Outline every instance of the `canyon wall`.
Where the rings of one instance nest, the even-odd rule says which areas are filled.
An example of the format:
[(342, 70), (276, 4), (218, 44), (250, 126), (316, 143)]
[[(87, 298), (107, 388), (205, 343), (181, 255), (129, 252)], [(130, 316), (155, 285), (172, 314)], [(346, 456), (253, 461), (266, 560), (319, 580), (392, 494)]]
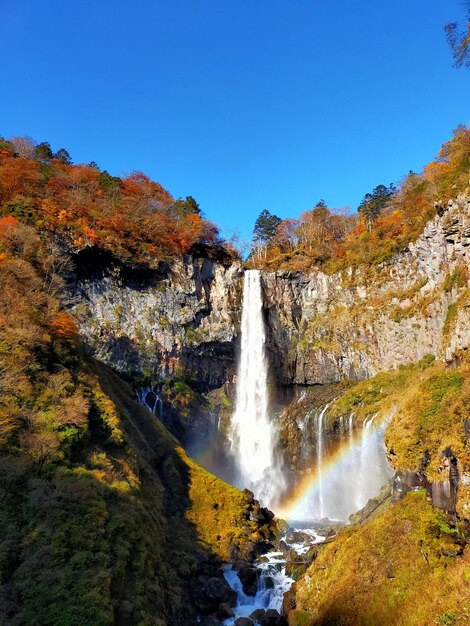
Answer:
[[(462, 196), (442, 209), (407, 251), (378, 266), (353, 268), (331, 275), (315, 270), (309, 273), (263, 272), (263, 281), (271, 378), (279, 385), (332, 383), (344, 379), (359, 380), (404, 363), (417, 361), (428, 353), (446, 360), (470, 343), (470, 304), (468, 296), (470, 243), (470, 199)], [(71, 308), (79, 321), (81, 333), (93, 354), (122, 373), (142, 379), (184, 378), (204, 392), (234, 380), (237, 343), (240, 321), (243, 271), (241, 263), (221, 250), (210, 248), (156, 270), (124, 267), (90, 252), (76, 256), (77, 269), (72, 287)]]
[(221, 249), (206, 248), (200, 256), (196, 254), (175, 261), (170, 265), (162, 264), (158, 270), (124, 267), (108, 256), (88, 252), (75, 258), (76, 269), (74, 282), (71, 286), (71, 308), (79, 323), (81, 333), (92, 354), (118, 371), (139, 380), (160, 381), (166, 378), (185, 378), (202, 391), (220, 386), (233, 378), (235, 371), (235, 339), (239, 326), (243, 272), (240, 264)]
[(450, 359), (453, 353), (470, 343), (470, 301), (468, 296), (470, 252), (470, 199), (461, 197), (444, 208), (435, 219), (428, 223), (422, 235), (407, 250), (389, 262), (376, 267), (362, 267), (331, 275), (318, 271), (307, 274), (273, 272), (264, 274), (270, 359), (277, 382), (284, 384), (324, 384), (346, 379), (354, 380), (367, 378), (382, 370), (391, 369), (401, 364), (418, 361), (426, 354), (432, 354), (439, 358)]

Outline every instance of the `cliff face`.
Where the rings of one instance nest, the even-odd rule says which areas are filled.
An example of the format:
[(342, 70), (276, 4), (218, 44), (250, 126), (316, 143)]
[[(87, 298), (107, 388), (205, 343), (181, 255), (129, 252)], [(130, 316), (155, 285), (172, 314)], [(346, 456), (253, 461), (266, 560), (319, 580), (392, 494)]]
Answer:
[(264, 277), (270, 357), (276, 379), (283, 384), (321, 384), (337, 382), (342, 379), (363, 379), (401, 364), (417, 361), (427, 354), (449, 359), (454, 352), (468, 345), (470, 338), (470, 302), (468, 297), (470, 250), (470, 199), (461, 197), (447, 207), (427, 225), (422, 235), (405, 252), (379, 267), (353, 269), (329, 276), (319, 271), (306, 274), (265, 273)]
[[(353, 269), (331, 275), (316, 270), (308, 274), (273, 272), (263, 274), (269, 357), (272, 375), (278, 384), (325, 384), (347, 379), (360, 380), (401, 364), (418, 361), (427, 353), (446, 359), (470, 343), (469, 267), (470, 247), (470, 200), (461, 196), (442, 210), (407, 251), (382, 266)], [(240, 320), (243, 270), (239, 261), (213, 252), (191, 256), (159, 270), (130, 270), (107, 260), (77, 257), (77, 277), (73, 287), (74, 299), (73, 311), (79, 320), (81, 332), (94, 355), (121, 372), (155, 380), (183, 377), (199, 390), (208, 391), (234, 379), (236, 343)]]
[(220, 386), (234, 376), (235, 350), (235, 339), (240, 317), (242, 265), (220, 251), (208, 251), (202, 256), (187, 256), (173, 263), (171, 268), (164, 265), (158, 270), (125, 268), (106, 257), (88, 258), (79, 256), (75, 259), (77, 270), (73, 288), (73, 311), (79, 321), (81, 334), (94, 355), (120, 372), (152, 380), (184, 377), (192, 381), (197, 389), (205, 391)]

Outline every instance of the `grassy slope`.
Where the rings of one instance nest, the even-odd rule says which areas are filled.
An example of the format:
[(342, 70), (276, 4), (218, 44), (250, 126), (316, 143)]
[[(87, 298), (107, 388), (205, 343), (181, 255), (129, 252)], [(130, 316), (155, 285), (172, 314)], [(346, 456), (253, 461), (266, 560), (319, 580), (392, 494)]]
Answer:
[[(416, 471), (422, 470), (430, 481), (441, 481), (449, 478), (443, 463), (445, 450), (449, 448), (458, 460), (459, 475), (470, 473), (470, 459), (465, 431), (465, 421), (470, 415), (470, 355), (464, 351), (450, 366), (427, 357), (417, 364), (400, 367), (394, 371), (381, 373), (369, 380), (358, 383), (341, 396), (330, 408), (330, 418), (355, 411), (355, 419), (360, 421), (377, 413), (379, 419), (394, 415), (386, 434), (386, 445), (393, 468)], [(458, 513), (464, 518), (470, 519), (470, 487), (462, 482), (458, 495)]]
[[(339, 538), (324, 548), (294, 591), (297, 607), (289, 616), (290, 626), (349, 625), (424, 626), (439, 624), (446, 626), (470, 623), (470, 552), (464, 549), (469, 517), (469, 487), (461, 480), (458, 493), (457, 509), (462, 521), (454, 526), (442, 512), (432, 507), (423, 491), (409, 493), (403, 501), (390, 505), (362, 526), (351, 527), (340, 533)], [(401, 367), (396, 371), (382, 373), (347, 390), (331, 407), (329, 415), (330, 420), (354, 410), (359, 421), (378, 413), (377, 419), (393, 414), (393, 419), (386, 435), (386, 444), (394, 467), (398, 469), (423, 470), (430, 482), (448, 478), (448, 469), (443, 466), (443, 451), (449, 447), (457, 458), (460, 477), (469, 475), (470, 465), (464, 422), (470, 415), (470, 356), (464, 352), (451, 366), (427, 358), (418, 364)]]
[[(16, 475), (14, 459), (1, 465), (9, 488), (2, 490), (0, 557), (1, 595), (0, 624), (90, 626), (112, 624), (185, 624), (193, 621), (188, 593), (191, 575), (196, 571), (198, 558), (214, 555), (227, 559), (231, 543), (243, 545), (251, 540), (255, 525), (247, 520), (247, 496), (205, 471), (188, 458), (158, 420), (134, 401), (127, 385), (107, 368), (95, 362), (89, 374), (99, 398), (114, 408), (124, 444), (117, 446), (100, 441), (99, 422), (91, 427), (89, 441), (73, 464), (52, 463), (39, 475), (29, 472), (18, 464)], [(212, 535), (215, 528), (220, 539)]]
[[(181, 452), (178, 443), (154, 416), (134, 400), (131, 387), (98, 362), (91, 362), (82, 351), (74, 320), (59, 308), (63, 284), (58, 271), (66, 262), (58, 250), (37, 232), (8, 218), (0, 222), (0, 626), (30, 626), (183, 625), (195, 623), (189, 593), (191, 579), (202, 561), (217, 557), (228, 558), (231, 543), (242, 547), (254, 540), (247, 497), (201, 469)], [(207, 532), (216, 525), (221, 540)]]
[(468, 551), (460, 556), (453, 556), (462, 551), (455, 534), (446, 523), (445, 516), (427, 503), (424, 492), (411, 492), (402, 500), (362, 527), (351, 527), (342, 532), (338, 539), (324, 548), (297, 587), (296, 594), (297, 608), (289, 616), (289, 625), (394, 626), (419, 626), (468, 624), (470, 619), (470, 561)]

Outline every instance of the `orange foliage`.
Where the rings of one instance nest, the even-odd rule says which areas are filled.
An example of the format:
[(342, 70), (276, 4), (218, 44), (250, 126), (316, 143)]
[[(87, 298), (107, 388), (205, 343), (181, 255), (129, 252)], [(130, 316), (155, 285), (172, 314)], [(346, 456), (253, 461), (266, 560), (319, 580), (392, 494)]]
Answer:
[(13, 198), (18, 194), (27, 195), (32, 192), (39, 183), (40, 179), (37, 165), (35, 161), (13, 156), (8, 153), (1, 156), (0, 179), (0, 200), (3, 201)]
[(401, 211), (397, 210), (389, 215), (382, 216), (377, 219), (375, 225), (375, 232), (378, 238), (389, 238), (398, 237), (403, 232), (404, 224), (403, 215)]
[(72, 338), (76, 336), (78, 331), (77, 323), (73, 317), (63, 311), (59, 311), (54, 317), (51, 321), (49, 325), (51, 330), (53, 334), (66, 338)]
[(353, 215), (335, 214), (323, 204), (303, 213), (298, 220), (285, 220), (278, 226), (276, 234), (262, 255), (252, 255), (249, 265), (258, 267), (283, 268), (290, 270), (304, 270), (320, 264), (326, 271), (337, 271), (349, 266), (383, 263), (398, 251), (403, 250), (422, 233), (424, 226), (436, 213), (437, 207), (464, 192), (468, 193), (470, 174), (470, 129), (462, 126), (456, 129), (453, 138), (443, 144), (436, 159), (424, 167), (422, 174), (410, 173), (400, 184), (397, 191), (392, 194), (369, 230), (363, 215)]
[(213, 243), (217, 241), (218, 229), (195, 213), (182, 213), (178, 211), (171, 195), (160, 185), (141, 172), (134, 172), (124, 179), (114, 178), (94, 167), (83, 165), (66, 165), (55, 159), (46, 165), (31, 159), (15, 156), (13, 151), (1, 150), (0, 155), (0, 209), (3, 214), (9, 214), (34, 225), (40, 223), (43, 228), (56, 233), (72, 247), (79, 248), (89, 245), (98, 245), (109, 250), (118, 257), (136, 262), (154, 262), (187, 252), (195, 243), (202, 242)]
[(19, 225), (19, 221), (15, 217), (11, 216), (7, 216), (0, 219), (0, 237), (9, 236), (16, 228)]

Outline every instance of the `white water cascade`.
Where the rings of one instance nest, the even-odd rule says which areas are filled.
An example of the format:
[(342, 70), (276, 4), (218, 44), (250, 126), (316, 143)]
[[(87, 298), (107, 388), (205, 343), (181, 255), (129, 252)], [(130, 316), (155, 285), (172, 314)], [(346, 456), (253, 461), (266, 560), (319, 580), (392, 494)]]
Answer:
[[(287, 510), (281, 511), (280, 515), (293, 520), (319, 520), (325, 517), (334, 520), (348, 521), (349, 515), (365, 506), (368, 500), (378, 494), (382, 486), (388, 482), (392, 473), (385, 454), (384, 434), (389, 422), (387, 419), (376, 422), (376, 416), (367, 419), (360, 425), (355, 425), (354, 414), (350, 415), (346, 426), (344, 416), (340, 422), (340, 445), (330, 453), (326, 427), (327, 404), (322, 410), (316, 413), (314, 423), (316, 442), (316, 448), (310, 451), (310, 457), (315, 459), (316, 471), (311, 483), (307, 485), (301, 497)], [(306, 420), (310, 420), (312, 416), (306, 416)]]
[(285, 481), (282, 470), (282, 463), (276, 453), (278, 438), (276, 425), (270, 419), (268, 410), (267, 369), (265, 354), (265, 332), (262, 308), (261, 276), (258, 270), (245, 271), (241, 328), (241, 351), (238, 376), (235, 412), (232, 417), (229, 432), (230, 448), (238, 470), (238, 487), (248, 487), (264, 505), (274, 506), (285, 487)]

